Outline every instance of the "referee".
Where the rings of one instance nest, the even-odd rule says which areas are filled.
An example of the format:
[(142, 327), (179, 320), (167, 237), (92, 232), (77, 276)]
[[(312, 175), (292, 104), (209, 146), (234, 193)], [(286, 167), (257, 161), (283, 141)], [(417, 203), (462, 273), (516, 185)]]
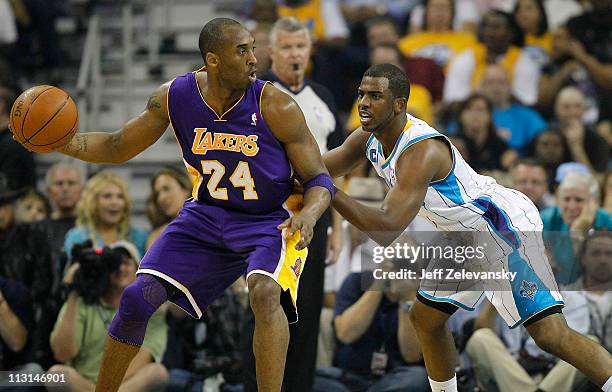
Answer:
[[(304, 114), (306, 122), (316, 141), (322, 154), (342, 144), (345, 134), (335, 116), (335, 104), (333, 96), (327, 88), (305, 78), (305, 73), (310, 57), (312, 44), (308, 29), (294, 17), (282, 17), (273, 26), (270, 32), (269, 52), (272, 64), (271, 70), (259, 78), (270, 82), (294, 99)], [(341, 248), (341, 217), (330, 209), (319, 219), (314, 229), (314, 235), (309, 247), (308, 258), (300, 279), (297, 303), (299, 321), (295, 324), (290, 325), (290, 340), (288, 348), (284, 377), (283, 390), (289, 392), (311, 391), (316, 359), (320, 315), (323, 299), (324, 272), (326, 259), (332, 262), (336, 261)], [(252, 340), (247, 339), (243, 345), (244, 361), (245, 387), (246, 392), (257, 391), (255, 375), (255, 361), (251, 350)], [(254, 325), (251, 310), (245, 327), (252, 330)], [(332, 225), (330, 236), (328, 245), (328, 229)], [(252, 332), (243, 335), (252, 337)]]

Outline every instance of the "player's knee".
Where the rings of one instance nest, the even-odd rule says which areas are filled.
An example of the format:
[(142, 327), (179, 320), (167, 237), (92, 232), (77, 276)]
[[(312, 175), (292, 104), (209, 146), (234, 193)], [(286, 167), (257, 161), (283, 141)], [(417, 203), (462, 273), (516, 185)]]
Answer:
[(566, 325), (564, 326), (557, 326), (551, 330), (540, 329), (529, 332), (539, 348), (555, 356), (559, 356), (563, 351), (563, 344), (571, 340), (570, 336), (573, 331)]
[(123, 291), (120, 301), (118, 315), (125, 321), (133, 321), (146, 322), (153, 314), (167, 299), (167, 294), (165, 289), (154, 277), (148, 276), (139, 276), (135, 282), (134, 282)]
[(447, 321), (450, 316), (417, 301), (416, 301), (409, 313), (409, 317), (415, 330), (422, 333), (430, 333), (441, 329), (445, 327)]
[(252, 275), (249, 279), (249, 299), (251, 307), (256, 317), (268, 315), (277, 309), (280, 305), (280, 286), (272, 279), (266, 276), (258, 276), (256, 277)]

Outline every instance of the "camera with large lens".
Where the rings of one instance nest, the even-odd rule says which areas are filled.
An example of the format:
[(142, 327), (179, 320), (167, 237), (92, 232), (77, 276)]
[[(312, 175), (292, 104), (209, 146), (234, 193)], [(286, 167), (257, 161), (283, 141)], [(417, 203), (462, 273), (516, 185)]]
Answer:
[(94, 304), (99, 302), (99, 298), (105, 293), (110, 283), (110, 275), (119, 269), (122, 261), (121, 255), (117, 252), (107, 247), (100, 249), (94, 249), (91, 241), (86, 241), (83, 243), (74, 245), (72, 249), (73, 262), (78, 262), (80, 266), (75, 275), (72, 287), (83, 300), (86, 304)]

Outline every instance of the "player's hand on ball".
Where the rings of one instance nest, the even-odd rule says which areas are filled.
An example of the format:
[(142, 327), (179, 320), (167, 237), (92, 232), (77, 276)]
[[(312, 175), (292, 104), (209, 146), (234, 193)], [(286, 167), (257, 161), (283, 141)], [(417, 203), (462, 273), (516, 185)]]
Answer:
[(317, 221), (309, 214), (301, 213), (300, 214), (289, 218), (279, 225), (278, 229), (282, 230), (286, 228), (288, 229), (288, 236), (292, 237), (299, 229), (300, 233), (300, 241), (296, 244), (295, 249), (300, 250), (307, 247), (312, 239), (313, 235), (313, 229)]

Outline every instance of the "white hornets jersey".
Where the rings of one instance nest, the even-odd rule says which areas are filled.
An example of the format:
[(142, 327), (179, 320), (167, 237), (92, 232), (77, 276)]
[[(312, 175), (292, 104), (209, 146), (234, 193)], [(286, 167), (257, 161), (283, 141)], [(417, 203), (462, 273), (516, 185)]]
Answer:
[[(452, 168), (446, 177), (429, 185), (424, 202), (418, 214), (432, 223), (438, 230), (451, 231), (463, 231), (468, 230), (487, 231), (487, 226), (491, 227), (491, 223), (503, 224), (506, 219), (500, 219), (499, 214), (506, 215), (512, 210), (517, 210), (513, 206), (517, 198), (528, 210), (533, 205), (526, 197), (518, 192), (502, 187), (493, 178), (477, 174), (465, 161), (457, 150), (446, 137), (420, 119), (407, 115), (408, 119), (403, 133), (399, 136), (389, 157), (385, 157), (383, 151), (381, 143), (372, 135), (366, 144), (366, 151), (367, 157), (378, 173), (386, 182), (390, 188), (396, 185), (396, 166), (399, 156), (408, 148), (418, 142), (432, 138), (440, 138), (444, 140), (451, 146), (453, 162)], [(535, 230), (534, 226), (530, 225), (523, 230)], [(514, 200), (510, 203), (506, 203), (510, 198)], [(411, 173), (401, 173), (405, 176)], [(503, 230), (507, 228), (498, 227)]]

